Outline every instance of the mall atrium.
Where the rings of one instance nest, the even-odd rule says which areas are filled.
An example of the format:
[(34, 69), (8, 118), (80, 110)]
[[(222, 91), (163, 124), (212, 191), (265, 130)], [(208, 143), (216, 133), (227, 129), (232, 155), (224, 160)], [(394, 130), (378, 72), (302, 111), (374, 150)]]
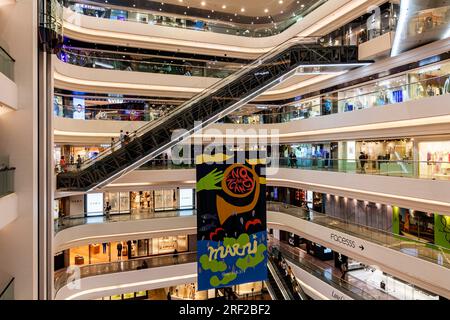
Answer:
[(446, 0), (99, 0), (0, 0), (0, 300), (197, 300), (386, 300), (448, 300), (450, 295), (450, 1)]

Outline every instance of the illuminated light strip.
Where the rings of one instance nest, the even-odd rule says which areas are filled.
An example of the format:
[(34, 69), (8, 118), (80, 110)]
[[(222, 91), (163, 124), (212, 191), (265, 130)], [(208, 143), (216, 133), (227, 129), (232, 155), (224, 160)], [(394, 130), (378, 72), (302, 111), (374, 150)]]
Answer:
[(96, 30), (75, 25), (64, 20), (64, 29), (79, 33), (97, 37), (104, 37), (113, 39), (138, 41), (141, 42), (154, 43), (174, 46), (191, 47), (202, 49), (210, 49), (228, 52), (229, 51), (241, 53), (263, 54), (273, 49), (273, 47), (259, 48), (253, 48), (223, 45), (201, 42), (180, 40), (158, 37), (145, 36), (119, 32), (115, 32), (100, 30)]
[[(356, 189), (335, 186), (308, 182), (304, 182), (293, 180), (287, 179), (271, 178), (267, 180), (272, 183), (275, 182), (287, 182), (295, 184), (300, 184), (318, 187), (350, 192), (364, 194), (373, 195), (379, 197), (384, 197), (404, 200), (430, 204), (434, 205), (450, 207), (450, 203), (441, 201), (418, 198), (406, 196), (396, 195), (371, 191)], [(404, 179), (403, 177), (399, 179)]]
[(151, 85), (116, 82), (112, 82), (92, 80), (87, 80), (70, 77), (61, 74), (55, 71), (54, 74), (54, 79), (62, 82), (76, 85), (93, 86), (111, 88), (142, 90), (174, 91), (181, 92), (194, 93), (198, 93), (202, 92), (205, 88), (195, 88), (185, 87), (169, 86)]
[(401, 39), (404, 33), (407, 26), (407, 17), (409, 9), (410, 4), (410, 0), (402, 0), (400, 6), (400, 10), (399, 17), (396, 30), (391, 52), (391, 57), (397, 56), (400, 52)]
[(71, 300), (87, 294), (98, 293), (104, 291), (122, 289), (139, 286), (146, 285), (155, 284), (173, 281), (195, 278), (197, 278), (197, 273), (191, 274), (180, 276), (176, 276), (167, 278), (150, 280), (131, 283), (103, 287), (92, 289), (84, 290), (67, 297), (63, 300)]
[(55, 128), (54, 133), (54, 135), (70, 136), (74, 136), (93, 137), (119, 137), (120, 135), (120, 133), (115, 133), (117, 132), (111, 133), (107, 133), (101, 132), (103, 133), (87, 132), (67, 131), (56, 130)]
[[(120, 187), (139, 186), (144, 186), (155, 185), (157, 183), (150, 182), (144, 182), (140, 183), (112, 183), (107, 186), (108, 187)], [(182, 183), (189, 184), (194, 184), (197, 182), (194, 180), (190, 180), (186, 181), (172, 181), (172, 182)], [(186, 170), (196, 170), (194, 169), (183, 169)], [(172, 170), (170, 169), (161, 169), (164, 170)], [(157, 184), (159, 185), (160, 183), (159, 181)], [(170, 183), (171, 181), (167, 181)]]

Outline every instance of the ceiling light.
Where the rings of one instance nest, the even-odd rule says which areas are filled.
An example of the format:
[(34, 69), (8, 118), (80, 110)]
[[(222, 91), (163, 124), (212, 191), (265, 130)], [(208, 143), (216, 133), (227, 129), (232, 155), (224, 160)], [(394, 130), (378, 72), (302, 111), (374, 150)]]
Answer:
[(279, 0), (278, 2), (279, 4), (283, 4), (283, 0)]
[(266, 8), (265, 10), (264, 8), (264, 12), (267, 13), (270, 11)]
[(182, 3), (184, 1), (182, 0), (178, 0), (178, 2)]
[(203, 0), (201, 3), (202, 6), (205, 6), (206, 4), (205, 0), (204, 2)]
[(235, 13), (234, 16), (237, 16), (237, 13)]
[(222, 5), (222, 9), (226, 9), (227, 6), (226, 5)]
[(306, 6), (303, 4), (302, 3), (301, 8), (304, 8)]
[(241, 12), (245, 12), (245, 8), (241, 8), (240, 10)]

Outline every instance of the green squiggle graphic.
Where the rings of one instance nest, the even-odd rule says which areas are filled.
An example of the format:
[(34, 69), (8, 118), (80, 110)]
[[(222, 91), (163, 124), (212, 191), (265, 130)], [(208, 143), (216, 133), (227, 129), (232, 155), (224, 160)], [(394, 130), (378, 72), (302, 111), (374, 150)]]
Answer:
[(259, 244), (257, 248), (257, 251), (255, 255), (248, 254), (248, 255), (242, 258), (237, 259), (236, 264), (237, 267), (244, 271), (248, 268), (250, 267), (254, 267), (260, 263), (263, 262), (264, 258), (264, 253), (267, 249), (265, 245), (263, 244)]
[(217, 276), (213, 276), (210, 280), (210, 284), (215, 287), (216, 287), (222, 284), (225, 285), (234, 280), (238, 276), (234, 273), (228, 273), (223, 275), (225, 276), (223, 277), (221, 281)]
[(199, 262), (200, 260), (201, 265), (204, 270), (210, 270), (213, 272), (222, 272), (226, 270), (227, 269), (227, 265), (226, 263), (222, 261), (212, 260), (210, 262), (208, 255), (205, 254), (201, 256)]

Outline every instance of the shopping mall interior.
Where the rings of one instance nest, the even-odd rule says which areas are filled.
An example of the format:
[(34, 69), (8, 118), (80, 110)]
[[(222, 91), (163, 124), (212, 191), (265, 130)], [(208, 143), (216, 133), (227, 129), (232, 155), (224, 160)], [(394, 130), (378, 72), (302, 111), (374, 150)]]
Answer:
[(450, 289), (450, 2), (445, 0), (219, 0), (0, 0), (0, 300), (96, 300), (106, 300), (239, 301), (266, 303), (276, 300), (300, 300), (298, 304), (319, 300), (414, 300), (449, 301)]

